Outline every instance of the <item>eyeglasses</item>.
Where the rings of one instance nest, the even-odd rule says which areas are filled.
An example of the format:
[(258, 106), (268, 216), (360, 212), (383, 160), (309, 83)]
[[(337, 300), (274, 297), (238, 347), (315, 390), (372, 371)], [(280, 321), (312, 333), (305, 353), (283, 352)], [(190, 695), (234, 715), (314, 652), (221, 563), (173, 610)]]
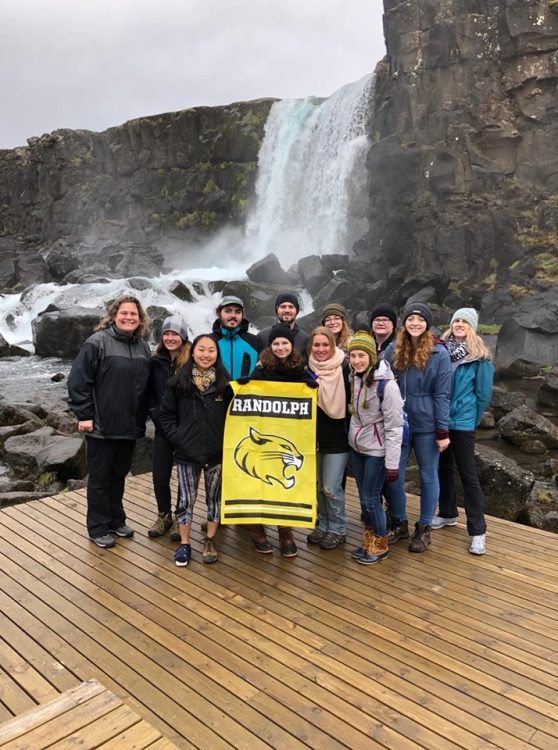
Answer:
[(390, 323), (391, 321), (389, 318), (385, 317), (378, 317), (374, 318), (373, 322), (384, 323)]
[(343, 320), (344, 319), (340, 316), (329, 316), (324, 319), (324, 324), (330, 323), (333, 322), (339, 322)]

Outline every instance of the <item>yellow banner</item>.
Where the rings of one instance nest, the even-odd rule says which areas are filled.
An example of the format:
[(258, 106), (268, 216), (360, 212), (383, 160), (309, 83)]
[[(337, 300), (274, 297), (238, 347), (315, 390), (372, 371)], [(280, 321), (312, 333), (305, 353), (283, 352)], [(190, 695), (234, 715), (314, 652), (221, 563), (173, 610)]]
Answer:
[(304, 527), (315, 527), (317, 499), (316, 482), (316, 425), (317, 391), (302, 383), (294, 383), (253, 380), (243, 385), (231, 381), (234, 395), (228, 410), (225, 427), (222, 478), (221, 524), (262, 524)]

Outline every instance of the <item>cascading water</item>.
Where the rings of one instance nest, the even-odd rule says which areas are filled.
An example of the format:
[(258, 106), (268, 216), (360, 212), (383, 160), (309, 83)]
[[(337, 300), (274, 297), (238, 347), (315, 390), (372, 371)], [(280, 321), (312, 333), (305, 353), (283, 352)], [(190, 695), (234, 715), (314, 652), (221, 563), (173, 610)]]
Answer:
[(259, 156), (256, 205), (248, 220), (246, 231), (246, 243), (252, 258), (274, 252), (286, 266), (305, 255), (337, 252), (350, 253), (353, 242), (365, 233), (368, 225), (363, 215), (353, 209), (361, 203), (358, 198), (366, 193), (366, 153), (370, 144), (367, 134), (367, 123), (371, 114), (374, 80), (373, 76), (366, 76), (358, 82), (344, 86), (326, 100), (311, 98), (276, 102), (271, 109), (265, 128), (265, 136)]
[[(10, 343), (31, 346), (31, 321), (50, 304), (65, 308), (75, 305), (103, 308), (106, 301), (122, 293), (139, 294), (145, 306), (158, 306), (185, 316), (193, 335), (208, 330), (215, 316), (214, 311), (220, 295), (210, 292), (207, 281), (242, 279), (248, 266), (274, 251), (285, 268), (305, 255), (336, 252), (350, 253), (353, 242), (366, 232), (366, 153), (369, 146), (367, 123), (371, 113), (374, 79), (368, 76), (355, 83), (346, 85), (327, 99), (284, 100), (274, 104), (269, 115), (259, 159), (256, 202), (248, 220), (244, 238), (240, 240), (225, 231), (212, 237), (202, 251), (197, 246), (193, 264), (204, 258), (220, 265), (209, 268), (182, 268), (149, 281), (149, 287), (139, 292), (133, 281), (125, 279), (93, 284), (61, 285), (54, 283), (36, 285), (21, 295), (0, 295), (0, 332)], [(182, 302), (168, 291), (171, 282), (179, 279), (188, 286), (194, 302)], [(301, 296), (301, 314), (311, 310), (311, 298), (305, 292)], [(181, 252), (181, 258), (190, 257), (187, 248)]]

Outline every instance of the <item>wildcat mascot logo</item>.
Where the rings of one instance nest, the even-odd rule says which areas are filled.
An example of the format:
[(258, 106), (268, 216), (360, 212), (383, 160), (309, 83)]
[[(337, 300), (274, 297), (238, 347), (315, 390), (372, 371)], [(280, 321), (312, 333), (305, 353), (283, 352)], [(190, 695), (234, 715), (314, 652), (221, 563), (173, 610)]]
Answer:
[(293, 488), (296, 482), (296, 478), (293, 474), (301, 469), (304, 459), (294, 443), (286, 438), (273, 434), (260, 433), (250, 426), (249, 434), (240, 441), (234, 452), (234, 461), (243, 472), (270, 485), (275, 481), (287, 490)]

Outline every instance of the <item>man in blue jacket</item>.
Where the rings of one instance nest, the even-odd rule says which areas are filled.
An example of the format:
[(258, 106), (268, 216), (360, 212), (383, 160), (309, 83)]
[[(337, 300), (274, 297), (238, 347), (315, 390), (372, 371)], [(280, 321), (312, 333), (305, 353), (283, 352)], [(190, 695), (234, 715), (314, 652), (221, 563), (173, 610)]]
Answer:
[(218, 342), (220, 352), (223, 363), (231, 379), (235, 380), (242, 376), (249, 376), (255, 367), (259, 353), (263, 349), (256, 335), (248, 332), (249, 322), (244, 316), (244, 303), (240, 298), (234, 295), (225, 295), (216, 310), (218, 316), (213, 325), (213, 333)]

